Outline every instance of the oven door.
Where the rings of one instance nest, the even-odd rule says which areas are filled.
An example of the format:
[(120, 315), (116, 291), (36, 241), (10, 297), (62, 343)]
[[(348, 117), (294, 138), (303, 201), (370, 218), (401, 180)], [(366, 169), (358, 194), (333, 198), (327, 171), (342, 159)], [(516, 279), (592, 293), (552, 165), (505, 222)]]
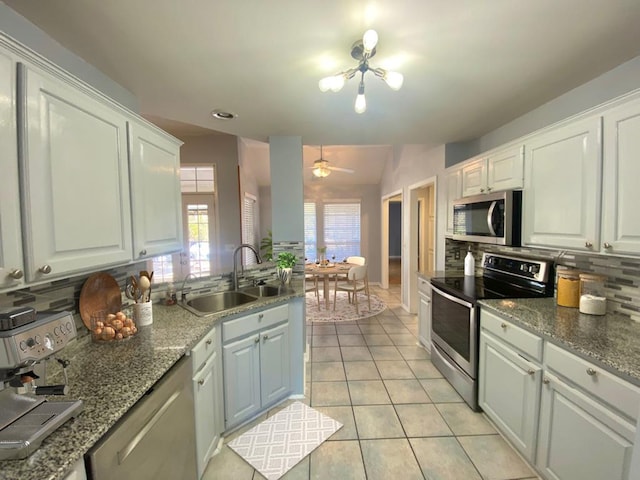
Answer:
[(473, 379), (477, 379), (477, 351), (478, 345), (476, 307), (471, 303), (456, 297), (441, 290), (432, 284), (432, 341), (452, 359), (465, 372)]

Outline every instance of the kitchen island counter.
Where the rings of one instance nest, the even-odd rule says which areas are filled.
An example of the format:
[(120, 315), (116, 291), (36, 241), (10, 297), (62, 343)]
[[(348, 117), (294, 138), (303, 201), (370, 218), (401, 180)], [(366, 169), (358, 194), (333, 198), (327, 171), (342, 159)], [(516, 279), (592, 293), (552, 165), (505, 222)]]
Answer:
[[(57, 357), (70, 360), (68, 371), (70, 392), (66, 397), (49, 397), (49, 401), (76, 399), (83, 400), (84, 410), (77, 418), (67, 422), (45, 439), (40, 448), (26, 459), (0, 461), (0, 480), (62, 480), (75, 465), (89, 450), (147, 391), (215, 325), (224, 320), (253, 311), (288, 302), (294, 298), (305, 297), (301, 282), (292, 282), (294, 286), (289, 292), (278, 296), (261, 298), (257, 301), (205, 317), (196, 316), (178, 305), (173, 306), (153, 305), (153, 325), (139, 328), (137, 336), (117, 343), (93, 343), (88, 334), (70, 343)], [(48, 379), (48, 384), (62, 380), (54, 375)]]
[(537, 298), (533, 299), (486, 300), (479, 301), (481, 308), (498, 314), (558, 345), (580, 356), (601, 366), (612, 373), (640, 387), (640, 324), (620, 314), (611, 313), (601, 316), (581, 314), (578, 309), (557, 306), (555, 298)]

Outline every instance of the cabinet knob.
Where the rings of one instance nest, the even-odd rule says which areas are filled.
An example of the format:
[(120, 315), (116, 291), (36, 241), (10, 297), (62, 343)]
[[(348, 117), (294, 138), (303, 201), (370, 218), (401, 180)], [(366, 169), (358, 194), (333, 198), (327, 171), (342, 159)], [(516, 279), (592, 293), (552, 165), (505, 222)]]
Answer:
[(50, 265), (46, 264), (39, 268), (39, 271), (44, 274), (48, 274), (51, 273), (52, 270)]
[(254, 343), (259, 343), (260, 339), (259, 335), (258, 338), (257, 336), (254, 340)]
[(607, 242), (606, 241), (603, 245), (604, 248), (607, 249), (611, 249), (612, 247), (612, 245)]
[(141, 256), (145, 256), (147, 255), (147, 251), (148, 250), (144, 249), (140, 251), (139, 255)]
[(198, 379), (198, 384), (202, 386), (204, 383), (204, 379), (200, 379), (199, 381)]
[(549, 384), (550, 382), (551, 381), (547, 378), (545, 378), (542, 380), (543, 384)]
[(480, 191), (482, 193), (486, 190), (483, 188), (481, 188)]
[(507, 328), (507, 324), (505, 323), (501, 323), (501, 328), (505, 329)]
[(535, 374), (535, 370), (531, 369), (528, 369), (527, 372), (528, 375), (533, 375)]
[(22, 278), (24, 274), (22, 270), (20, 269), (13, 269), (9, 274), (10, 277), (16, 280), (20, 279)]
[(597, 371), (590, 367), (586, 369), (586, 373), (590, 376), (592, 376), (596, 375)]
[(487, 187), (487, 191), (489, 191), (489, 193), (492, 189), (492, 187)]
[(206, 345), (210, 345), (212, 344), (212, 340), (210, 339), (208, 339), (205, 341)]
[(263, 319), (264, 315), (265, 314), (260, 313), (258, 316), (259, 321), (261, 321)]
[(588, 241), (585, 242), (585, 247), (590, 248), (593, 246), (592, 242)]
[(263, 337), (263, 340), (267, 340), (269, 337), (266, 333)]

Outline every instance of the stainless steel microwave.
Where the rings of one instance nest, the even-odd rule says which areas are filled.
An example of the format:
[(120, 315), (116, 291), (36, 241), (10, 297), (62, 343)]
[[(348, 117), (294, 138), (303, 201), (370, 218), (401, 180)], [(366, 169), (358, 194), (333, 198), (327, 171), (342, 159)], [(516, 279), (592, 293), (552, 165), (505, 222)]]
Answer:
[(453, 207), (453, 240), (468, 241), (501, 245), (520, 246), (521, 238), (522, 191), (508, 190), (500, 192), (466, 197), (456, 200)]

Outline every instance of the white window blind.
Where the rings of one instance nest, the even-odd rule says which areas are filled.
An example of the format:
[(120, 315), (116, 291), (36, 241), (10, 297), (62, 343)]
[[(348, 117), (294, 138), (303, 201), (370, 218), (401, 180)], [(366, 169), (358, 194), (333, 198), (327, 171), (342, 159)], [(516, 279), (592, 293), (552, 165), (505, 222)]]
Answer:
[[(256, 216), (255, 211), (256, 201), (256, 197), (249, 194), (245, 193), (243, 204), (242, 219), (242, 242), (248, 244), (253, 245), (258, 250), (256, 230)], [(252, 265), (257, 264), (257, 260), (253, 252), (245, 248), (243, 251), (243, 255), (244, 265)]]
[(304, 202), (304, 240), (305, 258), (309, 261), (315, 261), (317, 256), (317, 244), (316, 221), (316, 204), (313, 202)]
[(326, 257), (332, 260), (334, 256), (337, 261), (341, 261), (347, 257), (360, 255), (360, 240), (361, 236), (360, 217), (360, 202), (353, 202), (351, 203), (328, 203), (324, 204), (324, 244), (327, 248)]

